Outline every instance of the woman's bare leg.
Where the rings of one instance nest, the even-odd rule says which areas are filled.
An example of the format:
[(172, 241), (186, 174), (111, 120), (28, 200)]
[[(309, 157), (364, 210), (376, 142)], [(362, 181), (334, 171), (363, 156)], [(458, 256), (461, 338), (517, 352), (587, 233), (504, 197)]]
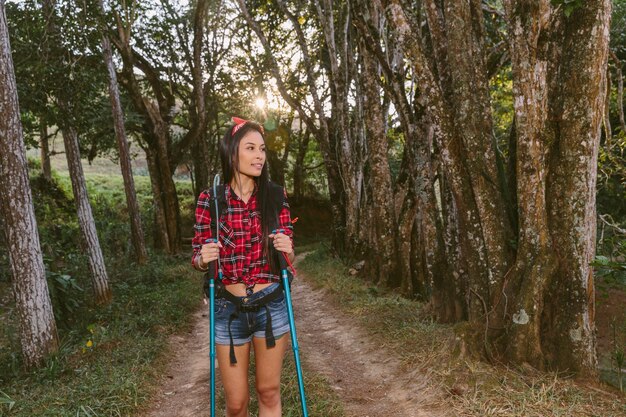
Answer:
[(256, 374), (256, 388), (259, 406), (259, 417), (281, 417), (280, 379), (284, 355), (287, 348), (289, 339), (288, 334), (286, 334), (277, 339), (274, 347), (267, 349), (265, 338), (253, 338), (253, 343), (255, 352)]
[(229, 353), (230, 349), (230, 345), (216, 345), (216, 352), (223, 386), (225, 391), (226, 407), (226, 417), (248, 417), (249, 390), (248, 381), (249, 358), (250, 350), (250, 342), (240, 346), (235, 346), (235, 351), (237, 363), (231, 366)]

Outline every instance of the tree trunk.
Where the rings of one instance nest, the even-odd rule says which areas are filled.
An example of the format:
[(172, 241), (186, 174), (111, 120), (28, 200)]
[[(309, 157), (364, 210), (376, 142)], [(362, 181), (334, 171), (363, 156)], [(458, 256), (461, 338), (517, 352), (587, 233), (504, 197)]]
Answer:
[(148, 102), (146, 105), (151, 116), (151, 120), (155, 122), (151, 133), (152, 141), (148, 144), (152, 144), (153, 155), (158, 168), (161, 194), (154, 197), (162, 200), (163, 213), (165, 216), (165, 223), (169, 240), (169, 253), (178, 253), (181, 249), (180, 226), (179, 217), (180, 217), (178, 197), (176, 191), (175, 183), (173, 179), (174, 169), (169, 158), (169, 134), (167, 126), (158, 114), (158, 110), (153, 103)]
[[(624, 97), (623, 90), (623, 82), (622, 63), (613, 51), (609, 51), (610, 56), (614, 62), (616, 70), (617, 78), (617, 102), (619, 118), (621, 128), (623, 132), (626, 132), (626, 123), (624, 115), (624, 108), (623, 101)], [(610, 89), (606, 90), (610, 92)]]
[(442, 168), (438, 179), (441, 199), (442, 227), (442, 249), (446, 263), (445, 274), (435, 274), (433, 293), (433, 301), (434, 307), (440, 321), (445, 322), (456, 322), (468, 319), (469, 292), (468, 287), (468, 269), (464, 263), (464, 258), (461, 252), (462, 248), (459, 242), (459, 227), (458, 214), (454, 198), (449, 186)]
[(293, 172), (293, 192), (292, 197), (295, 202), (299, 202), (302, 200), (304, 193), (304, 161), (311, 136), (307, 128), (303, 132), (302, 127), (297, 135), (299, 136), (298, 147)]
[(505, 1), (511, 40), (511, 53), (514, 78), (514, 99), (516, 116), (518, 201), (520, 225), (519, 247), (515, 266), (510, 275), (510, 290), (516, 295), (512, 304), (512, 324), (507, 343), (507, 355), (517, 362), (528, 362), (539, 368), (547, 367), (564, 370), (583, 376), (596, 376), (593, 273), (590, 264), (595, 252), (595, 194), (597, 154), (605, 104), (609, 22), (611, 6), (609, 0), (594, 0), (577, 7), (569, 17), (546, 2), (523, 8)]
[(145, 149), (148, 168), (150, 176), (152, 192), (154, 197), (153, 204), (155, 224), (154, 231), (154, 244), (155, 248), (163, 250), (168, 253), (171, 253), (170, 244), (170, 240), (168, 232), (167, 224), (161, 189), (161, 173), (155, 157), (152, 150), (149, 147)]
[[(143, 228), (141, 223), (140, 210), (137, 200), (132, 172), (132, 168), (128, 142), (125, 131), (123, 114), (119, 94), (119, 90), (116, 71), (113, 63), (111, 45), (108, 37), (105, 31), (103, 31), (102, 38), (102, 44), (104, 59), (107, 69), (109, 77), (109, 95), (112, 108), (115, 134), (117, 139), (120, 159), (120, 165), (123, 178), (126, 197), (127, 207), (129, 214), (131, 230), (131, 238), (135, 252), (136, 260), (140, 265), (146, 263), (148, 257), (145, 244)], [(99, 0), (100, 13), (104, 13), (103, 2)]]
[[(77, 212), (79, 224), (88, 256), (95, 301), (96, 304), (108, 304), (111, 300), (112, 295), (109, 287), (108, 278), (91, 208), (88, 197), (84, 175), (81, 162), (77, 132), (72, 125), (72, 115), (75, 110), (72, 105), (72, 98), (66, 89), (54, 92), (57, 104), (63, 116), (63, 125), (61, 126), (65, 147), (65, 151)], [(46, 26), (51, 34), (58, 34), (58, 29), (56, 23), (55, 0), (45, 0), (43, 4), (44, 14), (47, 18)], [(65, 82), (72, 83), (68, 76)], [(51, 47), (58, 48), (57, 44)]]
[(47, 129), (47, 124), (44, 117), (40, 117), (40, 146), (41, 164), (43, 177), (49, 182), (52, 182), (51, 165), (50, 158), (49, 141)]
[(607, 93), (606, 74), (611, 5), (610, 0), (588, 0), (568, 18), (564, 33), (563, 57), (559, 74), (560, 95), (551, 105), (557, 108), (551, 113), (563, 115), (556, 121), (558, 128), (548, 165), (547, 185), (549, 230), (557, 255), (557, 268), (550, 290), (546, 295), (546, 328), (542, 336), (546, 345), (547, 360), (551, 367), (568, 370), (582, 376), (595, 376), (597, 372), (595, 333), (595, 300), (593, 271), (590, 264), (595, 255), (596, 223), (596, 207), (595, 200), (597, 173), (597, 158), (605, 97)]
[[(350, 3), (334, 2), (327, 0), (315, 2), (318, 20), (323, 32), (325, 43), (328, 53), (328, 59), (326, 66), (330, 87), (331, 118), (334, 128), (329, 131), (331, 156), (338, 161), (339, 183), (342, 203), (340, 207), (342, 211), (343, 229), (342, 244), (337, 249), (340, 254), (346, 256), (357, 255), (362, 244), (359, 239), (361, 223), (361, 191), (363, 187), (363, 170), (365, 155), (365, 144), (361, 143), (359, 135), (352, 134), (348, 98), (349, 88), (351, 81), (351, 66), (355, 65), (353, 61), (353, 50), (350, 20)], [(339, 30), (335, 30), (337, 21)]]
[[(362, 83), (362, 93), (365, 131), (366, 137), (370, 171), (369, 181), (371, 190), (372, 214), (371, 223), (367, 226), (369, 230), (373, 231), (374, 239), (366, 243), (369, 253), (367, 257), (370, 271), (367, 275), (377, 282), (389, 286), (394, 279), (399, 281), (398, 274), (393, 274), (397, 257), (403, 256), (403, 251), (396, 248), (394, 236), (397, 229), (396, 222), (392, 183), (388, 159), (388, 142), (385, 132), (385, 125), (378, 81), (380, 77), (377, 59), (365, 46), (362, 39), (360, 47), (363, 62), (363, 66), (359, 81)], [(370, 13), (374, 22), (378, 25), (379, 15), (375, 8), (371, 8)]]
[[(162, 214), (167, 233), (168, 244), (163, 246), (170, 253), (176, 253), (181, 250), (179, 202), (174, 181), (172, 177), (175, 169), (175, 162), (178, 158), (173, 157), (173, 152), (171, 148), (170, 125), (175, 105), (175, 99), (168, 87), (163, 86), (159, 71), (152, 67), (148, 61), (135, 52), (131, 45), (130, 34), (132, 22), (125, 26), (120, 17), (118, 21), (118, 28), (119, 38), (112, 39), (122, 56), (123, 66), (121, 79), (124, 86), (128, 91), (135, 108), (143, 115), (145, 131), (144, 137), (153, 159), (153, 170), (151, 170), (151, 180), (154, 188), (154, 181), (158, 181), (158, 188), (161, 194), (155, 194), (155, 200), (159, 198), (162, 209)], [(177, 147), (175, 154), (180, 155), (188, 144), (193, 144), (199, 132), (198, 122), (194, 121), (192, 128)], [(139, 85), (135, 72), (135, 65), (144, 72), (149, 85), (156, 98), (145, 96), (143, 87)], [(159, 175), (152, 175), (158, 171)]]
[[(86, 251), (88, 256), (95, 302), (99, 305), (107, 304), (111, 301), (112, 295), (108, 281), (108, 277), (96, 229), (91, 206), (89, 201), (83, 169), (81, 164), (79, 147), (77, 134), (74, 128), (65, 126), (62, 130), (69, 172), (75, 201), (76, 205), (79, 224), (82, 233)], [(64, 111), (68, 110), (67, 106)]]
[(196, 199), (203, 190), (209, 188), (211, 180), (209, 176), (210, 168), (210, 163), (208, 158), (209, 152), (208, 144), (205, 139), (198, 139), (192, 146), (192, 151), (193, 171), (195, 178), (195, 183), (194, 192)]
[(196, 182), (195, 197), (197, 198), (201, 192), (209, 186), (209, 174), (210, 168), (208, 143), (206, 134), (208, 122), (203, 84), (202, 61), (204, 28), (206, 24), (207, 7), (209, 2), (206, 0), (199, 0), (197, 2), (193, 17), (193, 29), (194, 33), (193, 42), (193, 63), (192, 74), (194, 86), (193, 94), (192, 119), (196, 120), (192, 125), (195, 137), (192, 149)]
[(41, 364), (48, 355), (57, 351), (59, 344), (56, 326), (47, 284), (27, 169), (26, 155), (19, 113), (19, 107), (5, 13), (4, 0), (0, 0), (0, 196), (0, 212), (3, 218), (3, 228), (8, 247), (13, 283), (13, 288), (19, 320), (20, 339), (25, 366), (30, 367)]

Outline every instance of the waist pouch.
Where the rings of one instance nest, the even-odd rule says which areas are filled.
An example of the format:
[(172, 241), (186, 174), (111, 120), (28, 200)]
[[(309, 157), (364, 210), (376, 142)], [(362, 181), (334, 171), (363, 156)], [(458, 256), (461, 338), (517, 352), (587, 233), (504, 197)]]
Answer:
[[(215, 299), (225, 299), (235, 305), (235, 310), (229, 317), (228, 327), (230, 342), (230, 364), (237, 364), (234, 348), (234, 343), (231, 328), (232, 321), (238, 318), (240, 313), (255, 312), (265, 309), (266, 319), (265, 333), (266, 347), (270, 348), (275, 346), (275, 338), (273, 333), (271, 315), (266, 305), (283, 295), (283, 288), (282, 284), (277, 287), (271, 292), (258, 299), (248, 302), (248, 297), (238, 297), (227, 291), (223, 283), (219, 280), (215, 280)], [(206, 276), (204, 290), (208, 299), (209, 297), (209, 277)]]

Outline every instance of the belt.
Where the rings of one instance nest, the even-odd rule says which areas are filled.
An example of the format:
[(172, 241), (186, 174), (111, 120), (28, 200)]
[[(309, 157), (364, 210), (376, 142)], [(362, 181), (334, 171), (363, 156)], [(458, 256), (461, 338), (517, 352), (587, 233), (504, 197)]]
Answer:
[(235, 305), (235, 311), (230, 315), (229, 320), (228, 327), (230, 342), (230, 364), (237, 364), (234, 348), (234, 343), (231, 328), (232, 321), (238, 318), (240, 313), (253, 312), (257, 312), (264, 307), (266, 314), (266, 326), (265, 330), (266, 346), (270, 348), (275, 346), (275, 338), (273, 333), (271, 315), (269, 310), (267, 304), (279, 298), (282, 294), (283, 289), (281, 285), (277, 287), (271, 292), (258, 299), (253, 300), (251, 303), (248, 303), (249, 297), (238, 297), (226, 290), (222, 282), (216, 283), (216, 298), (223, 298)]

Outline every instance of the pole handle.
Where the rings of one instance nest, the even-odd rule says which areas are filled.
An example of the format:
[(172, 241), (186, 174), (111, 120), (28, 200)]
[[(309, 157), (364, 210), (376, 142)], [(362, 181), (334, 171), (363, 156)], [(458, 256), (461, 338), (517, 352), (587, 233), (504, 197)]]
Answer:
[[(278, 256), (278, 260), (281, 271), (286, 270), (287, 270), (288, 266), (287, 262), (285, 258), (285, 254), (284, 253), (277, 250), (276, 251), (276, 252)], [(274, 229), (271, 234), (282, 233), (286, 233), (285, 229), (280, 228), (278, 229)]]
[[(216, 279), (219, 277), (219, 270), (217, 260), (215, 261), (209, 262), (209, 270), (213, 270), (213, 278)], [(216, 243), (219, 241), (215, 238), (209, 238), (205, 240), (205, 243)]]

